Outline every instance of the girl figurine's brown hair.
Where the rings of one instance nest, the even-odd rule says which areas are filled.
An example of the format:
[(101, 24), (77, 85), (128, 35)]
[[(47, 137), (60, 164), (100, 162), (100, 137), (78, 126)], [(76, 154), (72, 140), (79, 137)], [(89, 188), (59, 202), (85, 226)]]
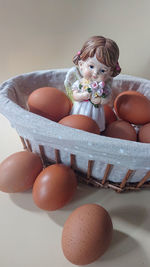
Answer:
[(118, 62), (119, 56), (119, 48), (116, 43), (112, 40), (108, 38), (106, 38), (102, 36), (94, 36), (90, 38), (84, 43), (84, 44), (81, 50), (74, 56), (73, 61), (75, 65), (78, 65), (79, 60), (81, 60), (85, 61), (86, 59), (90, 57), (94, 57), (95, 54), (97, 59), (97, 60), (108, 67), (111, 67), (112, 73), (112, 77), (114, 77), (118, 75), (121, 71), (121, 69)]
[(113, 40), (100, 36), (93, 36), (86, 41), (83, 46), (81, 50), (74, 56), (73, 61), (76, 67), (70, 69), (66, 75), (65, 84), (68, 95), (73, 99), (73, 106), (70, 114), (80, 114), (88, 116), (95, 120), (99, 126), (101, 133), (105, 128), (105, 116), (104, 112), (103, 105), (111, 101), (112, 97), (112, 91), (111, 86), (113, 77), (117, 76), (121, 71), (118, 61), (119, 57), (119, 49), (117, 45)]

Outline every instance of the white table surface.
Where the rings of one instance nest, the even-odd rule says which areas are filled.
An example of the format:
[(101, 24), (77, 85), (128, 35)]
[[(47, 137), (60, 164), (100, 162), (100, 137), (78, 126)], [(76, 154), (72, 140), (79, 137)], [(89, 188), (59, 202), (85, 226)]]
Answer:
[[(150, 266), (150, 191), (146, 190), (138, 192), (132, 192), (119, 194), (109, 189), (97, 189), (84, 185), (80, 185), (72, 202), (60, 210), (49, 212), (42, 211), (33, 203), (31, 190), (24, 193), (9, 194), (0, 192), (0, 267), (62, 267), (75, 266), (65, 259), (61, 247), (61, 236), (64, 223), (71, 212), (77, 207), (86, 203), (96, 203), (102, 205), (110, 214), (113, 222), (114, 230), (113, 239), (109, 249), (99, 260), (87, 266), (95, 267), (97, 266), (106, 267), (111, 266), (128, 267), (133, 267)], [(18, 151), (22, 150), (22, 145), (16, 131), (12, 129), (7, 119), (0, 115), (0, 162), (9, 155)]]

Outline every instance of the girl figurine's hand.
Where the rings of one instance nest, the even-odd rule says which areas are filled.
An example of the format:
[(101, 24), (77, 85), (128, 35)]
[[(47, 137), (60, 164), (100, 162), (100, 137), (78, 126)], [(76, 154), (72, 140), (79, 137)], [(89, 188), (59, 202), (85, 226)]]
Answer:
[(90, 93), (86, 91), (84, 92), (78, 92), (78, 90), (74, 90), (73, 93), (73, 98), (76, 102), (77, 101), (81, 102), (85, 100), (89, 100), (91, 95)]
[(81, 95), (81, 101), (88, 100), (90, 99), (91, 95), (90, 93), (86, 91), (87, 92), (83, 92)]

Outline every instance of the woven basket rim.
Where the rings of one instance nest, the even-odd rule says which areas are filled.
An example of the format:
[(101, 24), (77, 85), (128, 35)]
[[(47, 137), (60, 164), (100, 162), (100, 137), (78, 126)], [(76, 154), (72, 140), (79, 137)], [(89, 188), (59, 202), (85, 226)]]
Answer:
[[(37, 122), (41, 121), (40, 122), (43, 127), (50, 127), (50, 130), (54, 126), (61, 134), (61, 138), (60, 142), (64, 141), (69, 141), (78, 140), (80, 143), (80, 137), (81, 133), (84, 138), (84, 142), (87, 143), (87, 142), (95, 144), (103, 145), (104, 151), (105, 153), (108, 149), (108, 147), (113, 145), (116, 154), (113, 153), (114, 157), (119, 154), (121, 158), (123, 149), (124, 155), (128, 154), (129, 147), (131, 152), (130, 156), (132, 157), (135, 155), (135, 151), (138, 151), (139, 147), (141, 152), (140, 155), (137, 152), (137, 157), (145, 157), (145, 153), (150, 159), (150, 144), (140, 143), (132, 141), (116, 139), (108, 137), (102, 136), (94, 135), (94, 141), (93, 138), (93, 134), (91, 133), (84, 132), (80, 130), (67, 127), (68, 135), (67, 140), (66, 139), (66, 126), (64, 126), (32, 113), (32, 114), (15, 103), (8, 97), (8, 93), (15, 85), (16, 79), (25, 79), (30, 76), (35, 75), (42, 75), (48, 73), (62, 72), (66, 73), (68, 69), (53, 69), (51, 70), (44, 70), (31, 72), (19, 75), (12, 78), (3, 83), (0, 88), (0, 111), (5, 117), (5, 113), (7, 110), (7, 119), (11, 122), (15, 122), (17, 127), (25, 127), (17, 121), (16, 113), (19, 117), (21, 112), (25, 113), (24, 114), (24, 123), (28, 125), (28, 129), (33, 130), (28, 123), (32, 121), (32, 117), (34, 120), (32, 126), (34, 126), (40, 136), (43, 136), (43, 133), (39, 127), (37, 127)], [(133, 81), (136, 79), (137, 82), (150, 83), (150, 81), (146, 79), (141, 78), (129, 75), (120, 74), (114, 79), (117, 80)], [(48, 137), (51, 138), (53, 133), (49, 130)], [(118, 141), (120, 145), (120, 151), (118, 151)], [(11, 104), (11, 110), (8, 109)], [(10, 88), (10, 83), (12, 87)], [(32, 139), (30, 135), (30, 139)], [(44, 140), (43, 143), (44, 145)]]

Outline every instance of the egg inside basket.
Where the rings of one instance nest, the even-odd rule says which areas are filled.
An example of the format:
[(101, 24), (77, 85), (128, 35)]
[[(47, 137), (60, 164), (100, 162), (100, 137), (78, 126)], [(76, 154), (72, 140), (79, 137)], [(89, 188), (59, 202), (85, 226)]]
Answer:
[[(38, 88), (47, 86), (54, 87), (65, 92), (64, 83), (67, 69), (56, 70), (38, 71), (17, 76), (3, 83), (0, 88), (0, 111), (10, 122), (12, 127), (15, 128), (22, 141), (24, 148), (40, 154), (45, 165), (48, 165), (57, 162), (61, 162), (72, 167), (77, 173), (80, 180), (98, 187), (112, 188), (119, 192), (127, 190), (137, 190), (140, 188), (150, 187), (150, 144), (141, 143), (102, 136), (67, 127), (28, 111), (27, 105), (27, 101), (29, 94)], [(112, 89), (115, 97), (121, 92), (127, 90), (134, 90), (140, 92), (150, 99), (150, 81), (148, 80), (126, 75), (118, 75), (113, 82), (113, 87)]]

